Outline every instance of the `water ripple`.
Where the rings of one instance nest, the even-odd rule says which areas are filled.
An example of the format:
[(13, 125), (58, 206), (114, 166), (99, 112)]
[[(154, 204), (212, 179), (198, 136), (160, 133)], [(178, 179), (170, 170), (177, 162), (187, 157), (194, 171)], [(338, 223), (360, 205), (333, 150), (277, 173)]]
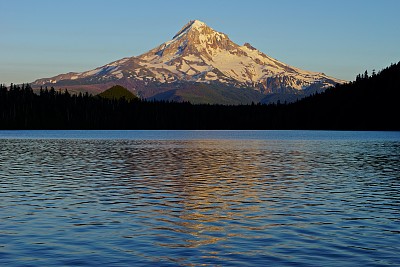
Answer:
[(280, 140), (154, 140), (0, 139), (0, 266), (56, 266), (65, 265), (146, 266), (150, 265), (169, 266), (219, 266), (264, 266), (268, 265), (299, 266), (381, 266), (400, 265), (399, 249), (400, 239), (400, 188), (399, 183), (400, 143), (396, 141), (376, 141), (338, 140), (334, 141)]

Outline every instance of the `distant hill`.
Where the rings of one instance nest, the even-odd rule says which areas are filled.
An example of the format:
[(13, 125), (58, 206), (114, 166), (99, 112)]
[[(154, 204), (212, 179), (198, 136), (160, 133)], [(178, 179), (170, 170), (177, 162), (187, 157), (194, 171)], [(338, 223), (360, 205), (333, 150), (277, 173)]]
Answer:
[(122, 86), (118, 85), (116, 85), (97, 95), (99, 97), (109, 99), (116, 99), (116, 100), (124, 98), (125, 99), (129, 101), (139, 99), (134, 94), (127, 89)]
[(193, 104), (201, 104), (206, 103), (211, 104), (234, 105), (257, 103), (261, 101), (264, 95), (254, 90), (243, 88), (238, 88), (221, 84), (220, 85), (196, 83), (184, 83), (186, 84), (181, 84), (176, 89), (165, 91), (156, 95), (148, 99), (162, 101), (164, 100), (178, 102), (182, 102), (187, 101)]

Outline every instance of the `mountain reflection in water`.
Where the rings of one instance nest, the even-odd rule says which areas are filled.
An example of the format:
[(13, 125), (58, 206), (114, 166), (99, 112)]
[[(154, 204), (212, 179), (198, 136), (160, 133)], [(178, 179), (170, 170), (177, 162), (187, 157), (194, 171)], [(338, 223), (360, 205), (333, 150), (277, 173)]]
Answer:
[(215, 265), (232, 266), (273, 264), (306, 266), (323, 264), (333, 266), (354, 264), (379, 266), (400, 264), (398, 253), (399, 235), (399, 160), (400, 143), (396, 141), (319, 141), (295, 140), (282, 142), (278, 140), (92, 140), (42, 139), (32, 140), (0, 139), (0, 174), (1, 180), (0, 203), (0, 264), (9, 266), (90, 265), (99, 264), (111, 266), (118, 265)]

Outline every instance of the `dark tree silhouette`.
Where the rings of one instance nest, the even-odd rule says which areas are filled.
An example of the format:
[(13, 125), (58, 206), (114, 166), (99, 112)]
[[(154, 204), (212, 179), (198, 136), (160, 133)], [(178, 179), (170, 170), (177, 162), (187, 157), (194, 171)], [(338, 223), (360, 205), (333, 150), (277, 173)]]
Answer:
[(347, 84), (338, 85), (322, 93), (318, 93), (292, 104), (281, 103), (266, 105), (257, 104), (233, 106), (213, 105), (193, 105), (187, 102), (180, 103), (161, 101), (147, 101), (134, 98), (108, 98), (91, 96), (87, 93), (71, 94), (66, 89), (58, 91), (54, 88), (40, 88), (35, 94), (29, 84), (16, 85), (12, 83), (8, 88), (4, 85), (0, 85), (0, 129), (329, 129), (352, 130), (400, 130), (400, 124), (397, 117), (399, 113), (400, 85), (400, 62), (369, 76), (367, 71), (362, 75), (357, 75), (356, 80)]

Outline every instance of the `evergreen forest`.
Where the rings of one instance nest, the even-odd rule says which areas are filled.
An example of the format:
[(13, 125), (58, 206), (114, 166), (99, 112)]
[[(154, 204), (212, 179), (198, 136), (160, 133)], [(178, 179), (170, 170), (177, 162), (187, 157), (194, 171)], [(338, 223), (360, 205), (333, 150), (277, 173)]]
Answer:
[(149, 101), (131, 97), (118, 86), (117, 97), (111, 97), (113, 92), (108, 92), (100, 96), (94, 96), (87, 94), (70, 94), (68, 90), (60, 91), (53, 88), (42, 88), (36, 93), (29, 84), (4, 86), (0, 84), (0, 129), (156, 129), (247, 129), (252, 130), (265, 129), (356, 130), (400, 130), (400, 123), (398, 117), (400, 106), (400, 62), (375, 73), (365, 73), (357, 76), (355, 81), (337, 86), (290, 104), (279, 103), (266, 105), (261, 104), (241, 105), (215, 105), (168, 102), (162, 101)]

